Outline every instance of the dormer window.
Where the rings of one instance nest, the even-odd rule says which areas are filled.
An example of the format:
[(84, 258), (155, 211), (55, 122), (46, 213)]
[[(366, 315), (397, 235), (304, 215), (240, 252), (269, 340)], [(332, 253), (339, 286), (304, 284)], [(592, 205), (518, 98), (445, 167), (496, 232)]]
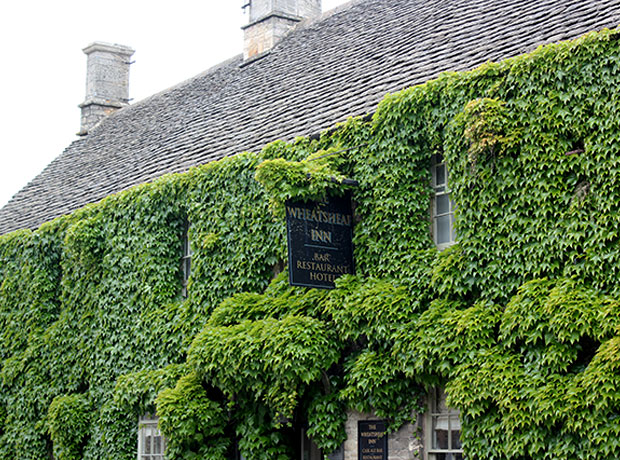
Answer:
[(454, 243), (456, 236), (454, 230), (454, 204), (450, 198), (450, 192), (448, 178), (448, 172), (444, 158), (441, 154), (437, 154), (432, 157), (431, 167), (432, 173), (432, 185), (434, 192), (432, 203), (432, 231), (434, 240), (438, 249), (443, 249)]
[(188, 283), (191, 273), (191, 261), (193, 253), (190, 241), (189, 235), (190, 225), (188, 221), (185, 226), (183, 237), (183, 243), (182, 266), (182, 289), (181, 293), (184, 298), (188, 296)]

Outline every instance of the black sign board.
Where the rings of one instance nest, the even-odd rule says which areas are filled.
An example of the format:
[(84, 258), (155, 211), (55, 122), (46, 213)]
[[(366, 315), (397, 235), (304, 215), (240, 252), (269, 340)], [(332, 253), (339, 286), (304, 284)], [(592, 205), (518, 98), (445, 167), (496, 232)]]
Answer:
[(358, 460), (388, 460), (388, 444), (387, 439), (386, 426), (384, 421), (358, 421)]
[(334, 287), (334, 280), (343, 274), (354, 273), (352, 239), (353, 219), (350, 193), (340, 197), (330, 197), (320, 202), (303, 202), (287, 201), (286, 206), (289, 264), (289, 281), (291, 285), (330, 289)]

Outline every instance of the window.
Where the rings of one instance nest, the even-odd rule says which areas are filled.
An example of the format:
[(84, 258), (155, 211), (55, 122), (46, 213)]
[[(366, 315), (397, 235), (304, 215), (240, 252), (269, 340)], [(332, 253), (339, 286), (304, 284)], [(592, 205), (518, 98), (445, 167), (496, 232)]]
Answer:
[(431, 394), (429, 400), (429, 409), (425, 425), (427, 453), (426, 460), (463, 460), (464, 458), (460, 440), (460, 435), (461, 427), (458, 410), (447, 407), (445, 399), (445, 393), (440, 389), (435, 389)]
[(189, 236), (190, 224), (186, 223), (183, 236), (183, 244), (182, 267), (182, 296), (187, 298), (188, 292), (188, 281), (191, 274), (191, 260), (193, 253), (190, 242)]
[(434, 190), (434, 195), (432, 205), (432, 230), (434, 241), (439, 249), (443, 249), (455, 242), (454, 224), (454, 205), (450, 197), (450, 192), (448, 182), (448, 173), (445, 161), (441, 154), (437, 154), (432, 156), (432, 186)]
[(165, 440), (158, 428), (158, 418), (150, 416), (140, 417), (138, 435), (138, 460), (164, 460), (164, 454), (166, 446)]

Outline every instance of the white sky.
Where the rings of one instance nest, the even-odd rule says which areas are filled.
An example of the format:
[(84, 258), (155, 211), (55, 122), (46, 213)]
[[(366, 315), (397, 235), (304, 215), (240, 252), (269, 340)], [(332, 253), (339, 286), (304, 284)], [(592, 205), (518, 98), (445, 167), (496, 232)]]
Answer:
[[(3, 0), (0, 4), (0, 90), (2, 94), (0, 114), (0, 208), (76, 138), (80, 122), (80, 110), (77, 106), (85, 98), (86, 56), (81, 50), (95, 40), (127, 45), (135, 49), (130, 77), (130, 97), (137, 101), (189, 78), (243, 51), (241, 27), (248, 21), (241, 8), (243, 0), (58, 0)], [(323, 11), (328, 11), (348, 0), (323, 0)]]

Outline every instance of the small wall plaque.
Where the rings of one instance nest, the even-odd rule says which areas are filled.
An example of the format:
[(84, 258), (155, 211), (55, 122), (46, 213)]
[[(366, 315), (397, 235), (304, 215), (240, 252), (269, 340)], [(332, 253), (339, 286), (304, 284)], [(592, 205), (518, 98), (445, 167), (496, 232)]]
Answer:
[(385, 421), (358, 421), (358, 460), (388, 460), (388, 436), (386, 432), (386, 426)]
[(352, 238), (353, 218), (350, 193), (340, 197), (330, 197), (320, 202), (311, 202), (287, 201), (286, 208), (289, 266), (289, 281), (290, 285), (329, 289), (333, 288), (335, 279), (345, 274), (354, 274)]

